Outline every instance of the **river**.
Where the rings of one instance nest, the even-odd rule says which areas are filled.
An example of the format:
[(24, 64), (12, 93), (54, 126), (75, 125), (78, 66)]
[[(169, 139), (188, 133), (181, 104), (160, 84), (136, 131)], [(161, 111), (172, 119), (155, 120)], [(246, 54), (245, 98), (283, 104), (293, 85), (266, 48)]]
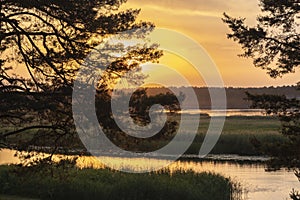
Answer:
[(207, 114), (212, 117), (229, 116), (265, 116), (264, 111), (263, 109), (231, 109), (221, 110), (201, 109), (188, 109), (186, 110), (182, 110), (181, 113), (188, 114), (196, 114), (203, 113)]
[[(238, 164), (237, 162), (229, 161), (226, 162), (222, 161), (197, 161), (189, 160), (187, 161), (177, 161), (167, 167), (170, 171), (179, 170), (185, 170), (183, 171), (191, 170), (197, 172), (201, 172), (208, 171), (221, 174), (232, 179), (233, 180), (242, 184), (244, 200), (284, 200), (289, 199), (289, 194), (292, 188), (299, 189), (299, 183), (293, 172), (285, 169), (274, 172), (266, 172), (264, 164)], [(103, 164), (96, 158), (92, 157), (82, 156), (76, 161), (79, 168), (92, 167), (97, 169), (103, 167)], [(0, 150), (0, 165), (17, 163), (19, 162), (18, 158), (14, 157), (15, 152), (7, 149)], [(122, 158), (114, 157), (103, 157), (99, 159), (109, 159), (114, 160), (114, 162), (119, 168), (128, 167), (122, 165)], [(125, 158), (130, 160), (130, 162), (142, 164), (140, 163), (149, 163), (149, 159), (141, 158)], [(150, 162), (154, 163), (165, 162), (167, 160), (151, 159)], [(239, 159), (243, 159), (243, 157), (238, 157)], [(247, 161), (250, 157), (246, 157)]]

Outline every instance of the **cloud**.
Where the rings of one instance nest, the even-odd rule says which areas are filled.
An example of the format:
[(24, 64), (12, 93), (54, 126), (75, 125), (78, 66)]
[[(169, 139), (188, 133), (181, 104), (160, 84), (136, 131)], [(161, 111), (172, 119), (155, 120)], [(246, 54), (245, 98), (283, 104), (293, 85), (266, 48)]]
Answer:
[(155, 8), (160, 7), (160, 10), (170, 11), (171, 10), (176, 12), (174, 13), (181, 13), (195, 15), (216, 16), (216, 13), (220, 13), (218, 16), (224, 12), (228, 12), (234, 14), (242, 15), (244, 16), (245, 14), (252, 15), (258, 11), (258, 0), (226, 0), (228, 1), (222, 0), (190, 0), (186, 1), (180, 0), (150, 0), (152, 1), (146, 0), (129, 0), (129, 3), (132, 3), (142, 8), (145, 7), (150, 7)]
[(201, 10), (197, 10), (179, 9), (175, 11), (173, 8), (167, 8), (155, 5), (146, 5), (148, 6), (144, 6), (143, 9), (150, 9), (154, 11), (163, 12), (169, 13), (172, 12), (172, 15), (192, 16), (196, 16), (211, 17), (216, 17), (220, 18), (222, 15), (221, 13), (210, 11)]
[[(252, 60), (238, 57), (237, 54), (243, 53), (240, 46), (232, 41), (227, 39), (225, 34), (229, 32), (228, 27), (220, 20), (224, 11), (234, 17), (243, 17), (247, 18), (247, 24), (252, 25), (256, 24), (256, 17), (259, 13), (259, 0), (185, 0), (128, 0), (127, 4), (123, 4), (124, 8), (141, 8), (141, 12), (138, 19), (153, 22), (156, 26), (175, 30), (193, 38), (206, 49), (219, 68), (222, 74), (224, 80), (227, 85), (236, 86), (242, 86), (251, 85), (255, 86), (277, 84), (268, 79), (266, 79), (265, 71), (253, 67)], [(299, 71), (294, 77), (292, 75), (278, 83), (279, 84), (287, 84), (294, 83), (297, 78), (299, 79)], [(180, 48), (183, 45), (177, 44)], [(253, 77), (257, 77), (254, 82)]]

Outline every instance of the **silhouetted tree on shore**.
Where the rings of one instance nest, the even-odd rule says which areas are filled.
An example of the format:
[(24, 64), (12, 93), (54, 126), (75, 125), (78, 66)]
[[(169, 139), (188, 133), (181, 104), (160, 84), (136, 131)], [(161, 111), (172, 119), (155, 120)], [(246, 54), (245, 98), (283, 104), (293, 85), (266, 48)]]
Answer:
[[(120, 6), (127, 0), (71, 0), (61, 1), (51, 0), (47, 1), (41, 0), (34, 1), (28, 0), (0, 0), (0, 40), (1, 46), (0, 51), (1, 55), (0, 60), (0, 121), (3, 126), (0, 130), (0, 141), (2, 147), (10, 147), (10, 141), (18, 141), (17, 148), (24, 150), (33, 145), (50, 146), (52, 155), (58, 148), (70, 145), (76, 146), (80, 144), (74, 130), (74, 124), (72, 116), (72, 106), (71, 97), (76, 74), (84, 60), (92, 51), (108, 37), (126, 31), (130, 31), (134, 34), (147, 34), (153, 30), (154, 24), (147, 22), (136, 22), (140, 10), (136, 9), (120, 10)], [(141, 64), (147, 62), (157, 62), (162, 55), (162, 51), (157, 50), (157, 45), (149, 44), (126, 49), (123, 45), (117, 47), (126, 52), (124, 56), (111, 60), (99, 82), (96, 93), (105, 98), (98, 98), (98, 103), (106, 106), (106, 96), (110, 101), (111, 86), (124, 74), (132, 70), (138, 74), (130, 81), (137, 84), (142, 82), (144, 77), (141, 73)], [(22, 71), (27, 74), (26, 78), (15, 74), (14, 71)], [(100, 113), (98, 117), (103, 118), (112, 115)], [(142, 28), (143, 32), (139, 32)]]
[[(280, 1), (270, 0), (260, 0), (261, 13), (257, 18), (257, 25), (250, 27), (245, 24), (245, 18), (234, 18), (224, 13), (223, 21), (228, 25), (232, 32), (227, 35), (229, 39), (232, 39), (241, 45), (244, 51), (243, 57), (252, 58), (255, 66), (264, 69), (273, 78), (281, 77), (286, 74), (290, 73), (294, 73), (296, 69), (300, 67), (300, 35), (299, 31), (300, 15), (300, 2), (297, 0), (284, 0)], [(299, 174), (300, 165), (300, 101), (296, 99), (289, 99), (285, 96), (271, 95), (253, 95), (248, 93), (247, 96), (253, 103), (252, 107), (265, 109), (268, 114), (273, 114), (278, 115), (281, 122), (281, 132), (290, 140), (283, 144), (262, 144), (258, 141), (255, 141), (257, 147), (267, 154), (273, 157), (269, 165), (272, 170), (284, 166), (295, 169), (296, 176), (300, 179), (300, 172)], [(297, 191), (293, 190), (289, 196), (294, 200), (300, 200), (300, 195)]]

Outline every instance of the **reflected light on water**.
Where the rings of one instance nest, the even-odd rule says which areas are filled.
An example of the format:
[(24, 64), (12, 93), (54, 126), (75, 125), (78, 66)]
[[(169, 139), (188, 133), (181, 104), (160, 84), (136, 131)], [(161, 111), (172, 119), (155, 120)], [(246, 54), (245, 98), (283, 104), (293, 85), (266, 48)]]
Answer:
[[(147, 158), (130, 158), (110, 157), (94, 157), (82, 156), (77, 159), (77, 166), (80, 168), (88, 168), (101, 169), (105, 168), (105, 165), (101, 162), (106, 163), (109, 161), (112, 165), (114, 169), (122, 170), (123, 169), (127, 169), (131, 171), (140, 171), (140, 168), (152, 170), (153, 168), (157, 168), (157, 166), (161, 166), (162, 164), (166, 165), (170, 162), (166, 160), (151, 159)], [(130, 161), (130, 166), (125, 163), (129, 163)]]
[[(129, 167), (124, 164), (129, 162), (130, 160), (131, 166), (130, 170), (134, 171), (138, 171), (138, 166), (152, 170), (146, 166), (160, 166), (162, 164), (167, 165), (170, 161), (162, 159), (146, 158), (135, 158), (113, 157), (101, 157), (85, 156), (81, 156), (77, 158), (76, 163), (77, 167), (81, 169), (87, 168), (100, 169), (107, 168), (104, 164), (107, 159), (113, 164), (115, 169), (128, 169)], [(178, 171), (182, 171), (184, 172), (189, 171), (193, 171), (199, 173), (205, 171), (214, 172), (218, 171), (220, 173), (228, 171), (232, 166), (236, 166), (235, 168), (243, 169), (247, 170), (249, 167), (254, 168), (258, 167), (262, 169), (262, 166), (254, 165), (247, 165), (246, 169), (244, 165), (237, 165), (230, 163), (222, 162), (222, 163), (210, 161), (197, 162), (193, 161), (176, 161), (168, 166), (163, 170), (168, 170), (171, 172)], [(20, 159), (15, 156), (16, 152), (17, 151), (4, 149), (0, 151), (0, 165), (13, 164), (20, 164)], [(53, 160), (58, 161), (62, 158), (73, 158), (74, 156), (53, 155)], [(50, 155), (48, 154), (44, 154), (45, 157)], [(136, 166), (133, 169), (132, 166)]]
[[(292, 189), (298, 187), (299, 183), (296, 177), (292, 171), (282, 170), (274, 172), (265, 172), (265, 166), (257, 164), (253, 165), (246, 164), (242, 165), (230, 162), (206, 161), (201, 162), (189, 161), (177, 161), (167, 167), (164, 169), (171, 172), (178, 171), (193, 171), (198, 173), (203, 172), (208, 172), (217, 173), (229, 177), (233, 180), (242, 184), (242, 186), (248, 193), (244, 200), (258, 200), (289, 199), (288, 195)], [(109, 161), (114, 163), (116, 169), (128, 169), (128, 166), (124, 166), (124, 159), (127, 159), (126, 162), (130, 161), (132, 163), (137, 165), (130, 165), (133, 166), (139, 166), (143, 165), (143, 167), (152, 166), (155, 164), (161, 164), (161, 162), (168, 162), (166, 160), (143, 158), (130, 158), (108, 157), (102, 157), (99, 159), (95, 157), (82, 156), (77, 159), (77, 166), (80, 168), (88, 168), (101, 169), (106, 167), (99, 161), (102, 160), (109, 159)], [(5, 149), (0, 151), (0, 165), (7, 164), (16, 164), (20, 162), (19, 158), (14, 157), (15, 151)], [(55, 159), (59, 160), (62, 156), (57, 155)], [(72, 158), (72, 155), (67, 157)]]
[[(265, 166), (260, 164), (244, 165), (228, 162), (206, 161), (201, 162), (189, 161), (176, 161), (164, 169), (172, 173), (176, 171), (193, 171), (197, 173), (206, 172), (218, 173), (226, 177), (230, 177), (235, 182), (241, 183), (244, 191), (244, 200), (258, 200), (289, 199), (289, 192), (300, 184), (292, 171), (282, 170), (274, 172), (265, 172)], [(98, 169), (105, 167), (96, 157), (80, 157), (77, 161), (77, 165), (81, 168), (90, 168), (90, 167)], [(136, 163), (136, 167), (142, 165), (149, 166), (149, 161), (153, 167), (153, 163), (167, 162), (165, 160), (140, 158), (125, 158), (130, 160), (130, 162)], [(124, 158), (101, 157), (100, 159), (109, 159), (115, 163), (116, 168), (127, 168), (123, 164)]]

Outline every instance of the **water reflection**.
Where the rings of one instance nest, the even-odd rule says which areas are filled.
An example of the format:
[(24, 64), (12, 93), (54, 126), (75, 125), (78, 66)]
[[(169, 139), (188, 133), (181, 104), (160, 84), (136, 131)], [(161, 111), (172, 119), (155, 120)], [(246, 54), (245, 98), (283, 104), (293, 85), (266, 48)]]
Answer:
[[(207, 171), (221, 174), (227, 177), (231, 177), (235, 181), (239, 181), (248, 192), (244, 198), (248, 200), (274, 200), (272, 199), (280, 200), (289, 199), (288, 195), (292, 188), (296, 188), (299, 184), (298, 180), (294, 175), (292, 171), (282, 170), (274, 172), (265, 172), (265, 166), (260, 164), (239, 164), (232, 162), (202, 161), (203, 162), (187, 161), (178, 161), (165, 168), (171, 171), (179, 170), (186, 171), (191, 170), (197, 172), (202, 172)], [(83, 156), (78, 158), (77, 162), (77, 166), (81, 168), (91, 168), (100, 169), (105, 167), (98, 158)], [(15, 164), (20, 161), (14, 156), (15, 152), (10, 150), (2, 150), (0, 153), (0, 164)], [(167, 162), (167, 160), (152, 159), (144, 158), (125, 158), (137, 166), (141, 166), (141, 163), (146, 166), (151, 166), (154, 163), (161, 164), (161, 162)], [(102, 157), (99, 159), (103, 160), (108, 159), (115, 164), (116, 168), (126, 168), (129, 166), (124, 165), (124, 158), (114, 157)], [(151, 165), (148, 165), (150, 161)]]
[(232, 116), (265, 116), (264, 111), (266, 110), (260, 109), (234, 109), (220, 110), (202, 109), (189, 109), (181, 111), (181, 113), (186, 114), (196, 114), (205, 113), (212, 117), (224, 116), (224, 112), (225, 113), (227, 117)]

